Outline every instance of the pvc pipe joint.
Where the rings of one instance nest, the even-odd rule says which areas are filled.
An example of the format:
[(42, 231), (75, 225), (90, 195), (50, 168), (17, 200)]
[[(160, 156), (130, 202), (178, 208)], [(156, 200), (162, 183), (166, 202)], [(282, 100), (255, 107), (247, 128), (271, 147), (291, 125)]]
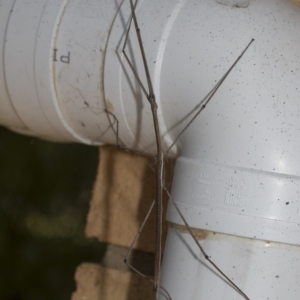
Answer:
[[(211, 91), (252, 39), (256, 39), (205, 108), (172, 149), (171, 155), (178, 156), (173, 183), (172, 196), (208, 254), (217, 265), (252, 299), (298, 299), (300, 291), (298, 258), (300, 239), (300, 163), (299, 122), (300, 72), (300, 8), (291, 2), (280, 0), (194, 0), (162, 1), (140, 1), (136, 10), (156, 98), (163, 145), (166, 150), (189, 121)], [(102, 2), (93, 0), (86, 4), (79, 0), (26, 2), (17, 0), (13, 2), (0, 2), (0, 40), (3, 45), (0, 57), (0, 123), (19, 132), (53, 140), (82, 142), (90, 144), (116, 143), (116, 119), (119, 123), (119, 138), (127, 147), (155, 153), (155, 139), (150, 106), (122, 52), (126, 31), (131, 14), (129, 1)], [(167, 218), (171, 222), (163, 263), (162, 285), (174, 299), (242, 299), (241, 295), (228, 284), (203, 258), (173, 206), (169, 204)], [(145, 87), (146, 77), (136, 36), (133, 27), (125, 50)], [(160, 299), (166, 299), (162, 292)]]

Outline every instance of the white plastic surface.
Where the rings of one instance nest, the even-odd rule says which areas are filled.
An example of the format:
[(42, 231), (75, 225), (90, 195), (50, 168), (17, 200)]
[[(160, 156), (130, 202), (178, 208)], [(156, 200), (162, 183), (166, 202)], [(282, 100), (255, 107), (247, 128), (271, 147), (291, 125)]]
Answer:
[[(193, 227), (230, 234), (279, 242), (300, 244), (300, 193), (300, 162), (299, 158), (300, 146), (298, 137), (300, 128), (299, 116), (300, 48), (300, 8), (287, 1), (264, 0), (259, 2), (252, 1), (247, 8), (234, 8), (219, 4), (215, 1), (187, 2), (177, 19), (167, 46), (173, 52), (166, 52), (162, 69), (162, 78), (172, 84), (172, 96), (190, 101), (177, 101), (177, 108), (181, 115), (186, 116), (200, 102), (236, 59), (253, 37), (255, 40), (208, 105), (181, 139), (181, 156), (177, 162), (172, 193), (176, 201)], [(168, 215), (168, 219), (175, 223), (182, 223), (173, 209)], [(187, 28), (182, 24), (187, 24), (191, 32), (197, 32), (199, 39), (191, 39), (187, 33)], [(161, 94), (170, 93), (170, 86), (162, 83)], [(183, 57), (174, 64), (174, 56), (179, 58), (184, 49), (188, 49)], [(189, 15), (190, 23), (182, 21)], [(178, 36), (182, 36), (178, 45)]]
[[(47, 115), (43, 111), (37, 91), (38, 84), (35, 72), (36, 52), (36, 44), (39, 40), (38, 31), (45, 11), (47, 11), (47, 0), (37, 1), (34, 7), (27, 2), (21, 1), (15, 1), (7, 27), (4, 57), (5, 72), (8, 91), (12, 102), (18, 114), (22, 121), (29, 129), (33, 133), (37, 133), (42, 136), (54, 136), (54, 131), (47, 119)], [(53, 14), (55, 18), (57, 13)], [(38, 75), (43, 77), (43, 74)], [(48, 46), (48, 51), (50, 50)]]
[[(0, 55), (0, 83), (1, 99), (0, 120), (0, 124), (12, 127), (16, 127), (24, 130), (25, 126), (19, 118), (11, 102), (7, 89), (7, 84), (5, 76), (4, 62), (3, 60), (5, 56), (4, 49), (2, 50), (4, 55)], [(14, 1), (0, 1), (0, 46), (2, 45), (4, 46), (7, 28), (10, 15), (11, 11), (13, 8)]]
[[(295, 246), (219, 234), (208, 233), (206, 237), (199, 241), (210, 257), (243, 291), (251, 300), (272, 299), (283, 300), (287, 299), (294, 300), (299, 299), (299, 282), (300, 274), (299, 259), (300, 251), (299, 247)], [(162, 285), (170, 294), (173, 300), (180, 300), (184, 299), (193, 300), (205, 299), (222, 300), (240, 300), (245, 299), (236, 291), (207, 263), (189, 234), (171, 227), (169, 230), (165, 249), (165, 253), (163, 262)], [(159, 300), (167, 300), (163, 292)]]
[[(181, 139), (181, 156), (177, 161), (172, 192), (173, 197), (191, 227), (237, 236), (233, 237), (224, 236), (221, 240), (201, 240), (208, 253), (222, 270), (252, 299), (298, 299), (300, 293), (298, 260), (300, 239), (300, 194), (299, 160), (300, 146), (298, 137), (300, 129), (299, 115), (300, 81), (300, 8), (289, 2), (278, 0), (250, 1), (246, 9), (207, 0), (202, 2), (188, 1), (178, 16), (167, 44), (161, 75), (161, 93), (177, 99), (177, 113), (187, 117), (221, 78), (253, 37), (254, 42), (198, 118)], [(162, 286), (176, 299), (242, 299), (211, 267), (205, 267), (195, 257), (201, 252), (187, 234), (181, 235), (170, 229), (163, 265)], [(184, 224), (170, 203), (167, 219), (173, 223)], [(190, 117), (177, 127), (185, 126)], [(174, 63), (174, 57), (181, 58)], [(185, 21), (188, 15), (190, 22)]]
[[(300, 292), (298, 268), (291, 265), (296, 259), (300, 242), (300, 145), (299, 141), (300, 123), (300, 87), (300, 8), (286, 0), (175, 0), (139, 1), (137, 12), (144, 46), (156, 97), (164, 147), (166, 149), (191, 118), (195, 111), (251, 40), (255, 40), (210, 102), (172, 150), (181, 155), (176, 165), (172, 195), (189, 223), (192, 227), (237, 237), (223, 237), (203, 241), (209, 253), (226, 274), (230, 274), (252, 299), (298, 299)], [(2, 60), (0, 92), (0, 112), (6, 111), (11, 117), (1, 117), (1, 124), (44, 138), (65, 141), (78, 141), (91, 144), (115, 143), (116, 137), (114, 119), (106, 115), (105, 109), (113, 113), (119, 121), (119, 137), (128, 147), (155, 152), (155, 141), (150, 106), (122, 53), (123, 42), (130, 15), (129, 1), (125, 1), (118, 11), (122, 1), (72, 0), (62, 2), (57, 0), (27, 1), (16, 0), (11, 15), (8, 3), (0, 2), (5, 9), (0, 11), (1, 20), (0, 41), (4, 43), (0, 55)], [(204, 268), (190, 252), (199, 253), (187, 235), (178, 235), (173, 229), (169, 234), (163, 267), (163, 286), (180, 299), (241, 299), (218, 275)], [(132, 27), (126, 50), (142, 81), (146, 86), (146, 78), (135, 33)], [(172, 223), (183, 224), (178, 215), (170, 204), (167, 217)]]
[[(110, 129), (110, 123), (105, 112), (106, 104), (105, 100), (103, 82), (105, 79), (103, 73), (107, 43), (107, 40), (119, 6), (122, 1), (102, 1), (94, 0), (86, 2), (79, 0), (70, 0), (65, 9), (64, 14), (61, 20), (55, 44), (54, 71), (55, 89), (60, 108), (65, 120), (72, 130), (84, 140), (84, 142), (92, 144), (100, 144), (104, 142), (115, 142), (116, 138), (115, 132)], [(110, 139), (105, 138), (108, 134)]]
[[(103, 132), (107, 131), (110, 126), (107, 116), (103, 114), (105, 107), (102, 72), (106, 45), (110, 29), (121, 1), (109, 2), (89, 1), (88, 5), (82, 1), (70, 0), (60, 1), (56, 0), (30, 1), (14, 0), (16, 1), (0, 1), (1, 13), (1, 45), (0, 90), (1, 94), (0, 109), (0, 123), (16, 131), (50, 140), (63, 141), (74, 141), (92, 144), (101, 144)], [(115, 137), (115, 133), (111, 130), (111, 136)]]
[[(79, 0), (59, 0), (27, 1), (16, 0), (0, 3), (5, 9), (1, 10), (2, 41), (1, 54), (3, 65), (1, 84), (1, 124), (19, 132), (50, 140), (65, 141), (76, 141), (91, 144), (116, 143), (116, 125), (112, 117), (107, 118), (106, 109), (115, 114), (120, 123), (120, 139), (128, 147), (151, 152), (155, 152), (155, 141), (151, 111), (148, 101), (135, 80), (121, 51), (131, 12), (128, 0), (120, 7), (122, 0), (116, 2), (93, 0), (87, 3)], [(174, 124), (176, 118), (172, 111), (174, 103), (160, 100), (159, 90), (161, 66), (165, 49), (166, 42), (178, 12), (185, 1), (174, 2), (170, 1), (152, 3), (148, 1), (140, 2), (144, 8), (139, 14), (145, 21), (141, 26), (144, 32), (143, 39), (147, 48), (147, 56), (150, 60), (149, 65), (156, 93), (156, 99), (159, 104), (159, 116), (165, 149), (172, 141), (167, 125)], [(133, 27), (129, 38), (130, 44), (126, 49), (134, 64), (138, 67), (140, 76), (146, 84), (144, 72), (135, 32)], [(151, 11), (157, 14), (157, 22), (153, 22)], [(146, 25), (146, 21), (152, 23), (150, 27)], [(176, 146), (172, 152), (176, 153)]]

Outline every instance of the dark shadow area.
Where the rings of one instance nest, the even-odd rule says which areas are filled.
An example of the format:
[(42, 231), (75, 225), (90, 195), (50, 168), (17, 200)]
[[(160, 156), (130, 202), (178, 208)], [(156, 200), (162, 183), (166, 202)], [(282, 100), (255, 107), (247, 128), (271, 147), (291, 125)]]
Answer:
[(0, 127), (0, 300), (63, 300), (70, 299), (72, 294), (75, 290), (74, 274), (77, 266), (83, 262), (100, 262), (105, 251), (105, 245), (101, 244), (95, 240), (87, 240), (84, 236), (84, 228), (98, 163), (98, 148), (75, 144), (61, 144), (42, 141), (35, 138), (18, 135)]

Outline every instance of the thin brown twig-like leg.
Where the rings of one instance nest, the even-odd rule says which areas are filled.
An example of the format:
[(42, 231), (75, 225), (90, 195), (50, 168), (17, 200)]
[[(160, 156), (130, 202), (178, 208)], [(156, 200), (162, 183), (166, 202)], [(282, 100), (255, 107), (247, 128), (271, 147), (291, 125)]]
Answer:
[[(133, 248), (133, 247), (137, 240), (144, 227), (155, 204), (155, 200), (154, 199), (150, 207), (150, 208), (147, 213), (137, 233), (132, 242), (124, 259), (124, 261), (127, 265), (128, 261), (128, 257), (130, 254)], [(141, 275), (143, 275), (139, 273), (141, 272), (137, 272)]]
[[(128, 250), (124, 259), (124, 262), (129, 268), (142, 277), (150, 281), (154, 284), (154, 281), (150, 278), (141, 272), (133, 266), (128, 262), (128, 258), (130, 255), (134, 246), (142, 231), (148, 219), (150, 214), (152, 211), (155, 204), (155, 200), (154, 199), (142, 223)], [(161, 287), (167, 295), (168, 296), (168, 300), (172, 300), (171, 296), (170, 295), (167, 291), (167, 290), (162, 287)]]
[(245, 53), (248, 49), (254, 40), (255, 39), (251, 39), (251, 40), (242, 52), (228, 70), (216, 85), (214, 89), (212, 91), (210, 95), (205, 102), (199, 109), (194, 116), (182, 130), (174, 140), (173, 142), (167, 150), (166, 152), (166, 156), (167, 156), (170, 150), (175, 144), (182, 135), (190, 126), (204, 109), (205, 109), (206, 105), (208, 104), (220, 87), (232, 70)]
[(223, 276), (237, 292), (241, 294), (246, 300), (250, 300), (246, 294), (226, 275), (210, 258), (204, 250), (197, 239), (196, 238), (191, 228), (181, 212), (179, 208), (166, 187), (164, 185), (164, 189), (180, 217), (185, 225), (186, 228), (197, 245), (206, 260)]

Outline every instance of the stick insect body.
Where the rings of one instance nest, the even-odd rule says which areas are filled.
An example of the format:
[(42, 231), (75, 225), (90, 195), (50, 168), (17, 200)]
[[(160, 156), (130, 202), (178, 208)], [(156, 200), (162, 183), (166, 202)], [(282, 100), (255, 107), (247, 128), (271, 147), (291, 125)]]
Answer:
[[(151, 206), (147, 214), (124, 259), (127, 266), (141, 276), (149, 280), (153, 283), (153, 288), (155, 292), (155, 299), (158, 300), (160, 289), (165, 292), (169, 300), (173, 300), (171, 296), (165, 288), (160, 285), (161, 271), (162, 245), (161, 237), (162, 233), (162, 201), (163, 191), (167, 194), (169, 199), (180, 216), (188, 231), (194, 240), (203, 256), (209, 263), (245, 300), (250, 300), (246, 294), (213, 262), (200, 244), (176, 203), (167, 189), (164, 184), (164, 167), (165, 159), (171, 149), (182, 135), (205, 108), (218, 90), (226, 78), (250, 46), (254, 40), (253, 38), (224, 75), (215, 86), (193, 117), (174, 140), (165, 153), (162, 146), (160, 129), (158, 119), (157, 111), (158, 107), (155, 99), (155, 95), (149, 70), (144, 47), (142, 42), (142, 38), (135, 11), (137, 3), (133, 4), (133, 0), (129, 0), (132, 13), (122, 50), (124, 56), (133, 73), (135, 78), (146, 97), (151, 107), (156, 144), (156, 166), (155, 170), (156, 176), (156, 197)], [(154, 280), (143, 274), (128, 262), (128, 258), (134, 245), (140, 234), (155, 204), (156, 210), (156, 247), (154, 273)], [(144, 86), (126, 52), (126, 47), (132, 22), (133, 21), (142, 59), (147, 82), (148, 91)], [(114, 114), (107, 112), (113, 117), (117, 124), (116, 137), (117, 135), (117, 144), (120, 146), (118, 134), (118, 128), (119, 122)]]

